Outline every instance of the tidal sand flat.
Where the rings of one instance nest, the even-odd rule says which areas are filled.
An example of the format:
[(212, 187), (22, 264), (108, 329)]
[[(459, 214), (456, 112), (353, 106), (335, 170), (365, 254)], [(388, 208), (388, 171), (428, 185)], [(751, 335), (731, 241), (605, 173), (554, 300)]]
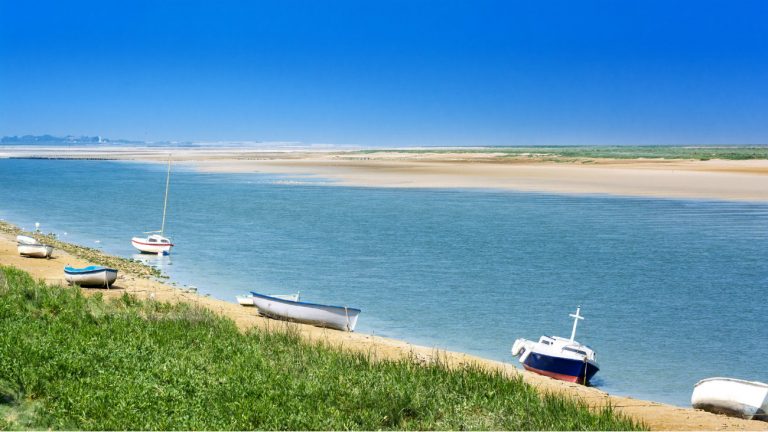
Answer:
[(260, 160), (220, 160), (198, 161), (194, 163), (201, 171), (240, 173), (244, 172), (301, 175), (333, 180), (341, 185), (352, 186), (414, 188), (452, 188), (503, 189), (521, 191), (578, 194), (603, 194), (668, 198), (715, 199), (754, 201), (768, 201), (768, 160), (731, 161), (655, 160), (592, 160), (588, 163), (539, 159), (500, 159), (462, 153), (425, 154), (395, 153), (323, 156), (311, 155), (299, 159), (278, 157)]
[(166, 161), (170, 152), (176, 162), (187, 162), (204, 172), (229, 173), (260, 173), (288, 175), (311, 181), (332, 182), (338, 185), (374, 187), (503, 189), (521, 191), (578, 194), (602, 194), (666, 198), (768, 201), (768, 147), (608, 147), (473, 149), (469, 148), (447, 149), (343, 151), (337, 150), (282, 149), (216, 146), (186, 147), (94, 146), (69, 148), (37, 146), (6, 146), (0, 150), (0, 157), (74, 158), (149, 161)]

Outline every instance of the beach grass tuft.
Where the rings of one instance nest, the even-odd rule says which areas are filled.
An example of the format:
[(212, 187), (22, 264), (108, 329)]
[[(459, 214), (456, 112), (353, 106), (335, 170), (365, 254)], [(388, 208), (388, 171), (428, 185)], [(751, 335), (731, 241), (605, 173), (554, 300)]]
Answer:
[(450, 368), (441, 360), (422, 363), (409, 359), (394, 361), (373, 359), (371, 354), (346, 352), (322, 343), (305, 341), (292, 324), (270, 331), (240, 332), (233, 321), (192, 305), (142, 301), (128, 295), (106, 301), (100, 294), (84, 296), (78, 288), (48, 286), (16, 268), (0, 267), (0, 429), (170, 430), (363, 430), (386, 429), (429, 430), (443, 429), (518, 430), (636, 430), (643, 427), (608, 408), (591, 410), (583, 403), (561, 395), (542, 394), (518, 377), (510, 377), (472, 365)]

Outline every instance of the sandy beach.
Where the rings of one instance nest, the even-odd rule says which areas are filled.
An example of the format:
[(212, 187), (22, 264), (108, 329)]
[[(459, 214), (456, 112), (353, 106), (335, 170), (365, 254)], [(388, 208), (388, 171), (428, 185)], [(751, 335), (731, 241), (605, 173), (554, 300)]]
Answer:
[(263, 173), (285, 175), (293, 182), (311, 181), (316, 184), (367, 187), (500, 189), (520, 191), (571, 194), (602, 194), (624, 196), (752, 201), (768, 202), (768, 160), (603, 159), (532, 157), (506, 157), (502, 154), (463, 152), (410, 153), (394, 151), (362, 153), (355, 152), (292, 150), (257, 150), (245, 148), (182, 148), (94, 147), (68, 148), (19, 146), (0, 148), (0, 157), (36, 157), (102, 159), (148, 161), (166, 161), (170, 154), (174, 161), (204, 172), (231, 173)]
[[(139, 298), (173, 303), (186, 302), (201, 306), (232, 319), (242, 331), (254, 327), (269, 330), (283, 330), (286, 325), (295, 326), (307, 340), (324, 342), (343, 349), (370, 353), (374, 358), (383, 359), (412, 358), (420, 362), (429, 362), (437, 356), (451, 366), (473, 363), (489, 369), (501, 370), (510, 375), (522, 374), (525, 380), (544, 391), (563, 393), (583, 400), (595, 407), (611, 405), (621, 412), (643, 422), (654, 430), (768, 430), (768, 423), (742, 420), (654, 402), (610, 395), (597, 389), (558, 381), (516, 369), (511, 363), (493, 361), (461, 353), (441, 351), (429, 347), (417, 346), (401, 341), (358, 333), (349, 333), (298, 324), (291, 324), (259, 317), (254, 309), (204, 296), (147, 278), (121, 272), (115, 285), (110, 289), (82, 289), (87, 296), (98, 291), (108, 297), (115, 297), (128, 293)], [(21, 268), (50, 284), (64, 284), (62, 268), (66, 265), (83, 266), (92, 264), (85, 260), (56, 249), (52, 259), (41, 259), (25, 258), (18, 255), (13, 235), (0, 232), (0, 264)]]

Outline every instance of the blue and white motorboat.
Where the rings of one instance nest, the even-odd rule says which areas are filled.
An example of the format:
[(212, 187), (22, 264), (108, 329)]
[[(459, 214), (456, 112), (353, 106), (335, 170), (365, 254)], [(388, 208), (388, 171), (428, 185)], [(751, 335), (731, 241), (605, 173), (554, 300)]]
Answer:
[(537, 343), (526, 339), (517, 339), (514, 343), (511, 351), (513, 356), (519, 356), (519, 360), (525, 369), (533, 372), (560, 380), (582, 384), (586, 385), (599, 370), (595, 353), (591, 348), (576, 341), (575, 337), (578, 321), (584, 318), (579, 315), (580, 306), (575, 313), (568, 316), (575, 318), (570, 339), (554, 336), (542, 336)]
[(72, 284), (76, 284), (82, 287), (105, 287), (109, 288), (115, 281), (117, 277), (117, 270), (101, 266), (89, 266), (82, 268), (75, 268), (67, 265), (64, 269), (66, 281)]
[(361, 310), (352, 307), (324, 305), (290, 300), (251, 292), (253, 299), (253, 304), (258, 310), (260, 314), (268, 317), (292, 321), (341, 330), (353, 332)]

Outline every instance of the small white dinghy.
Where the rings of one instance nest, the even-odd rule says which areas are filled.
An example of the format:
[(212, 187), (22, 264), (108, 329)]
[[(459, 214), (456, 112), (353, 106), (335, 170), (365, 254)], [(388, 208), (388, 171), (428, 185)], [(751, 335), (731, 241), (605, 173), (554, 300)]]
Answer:
[(19, 244), (31, 245), (38, 244), (37, 240), (31, 237), (23, 235), (17, 235), (16, 239)]
[(53, 247), (48, 245), (38, 244), (26, 244), (18, 243), (18, 250), (19, 254), (26, 257), (39, 258), (50, 258), (53, 252)]
[(75, 268), (68, 266), (64, 268), (65, 276), (65, 280), (71, 284), (76, 284), (82, 287), (105, 287), (109, 288), (115, 281), (117, 277), (117, 270), (101, 266), (90, 266), (82, 268)]
[[(251, 307), (255, 306), (253, 300), (253, 294), (241, 296), (236, 296), (237, 302), (242, 306)], [(268, 295), (271, 297), (298, 302), (300, 299), (300, 293), (296, 293), (294, 294), (280, 294)]]
[(361, 310), (344, 306), (334, 306), (287, 300), (252, 292), (253, 298), (253, 303), (262, 315), (273, 318), (299, 322), (329, 328), (353, 332)]
[(720, 414), (752, 420), (768, 421), (768, 384), (759, 382), (728, 378), (716, 377), (702, 380), (695, 385), (691, 398), (691, 403), (694, 408)]

